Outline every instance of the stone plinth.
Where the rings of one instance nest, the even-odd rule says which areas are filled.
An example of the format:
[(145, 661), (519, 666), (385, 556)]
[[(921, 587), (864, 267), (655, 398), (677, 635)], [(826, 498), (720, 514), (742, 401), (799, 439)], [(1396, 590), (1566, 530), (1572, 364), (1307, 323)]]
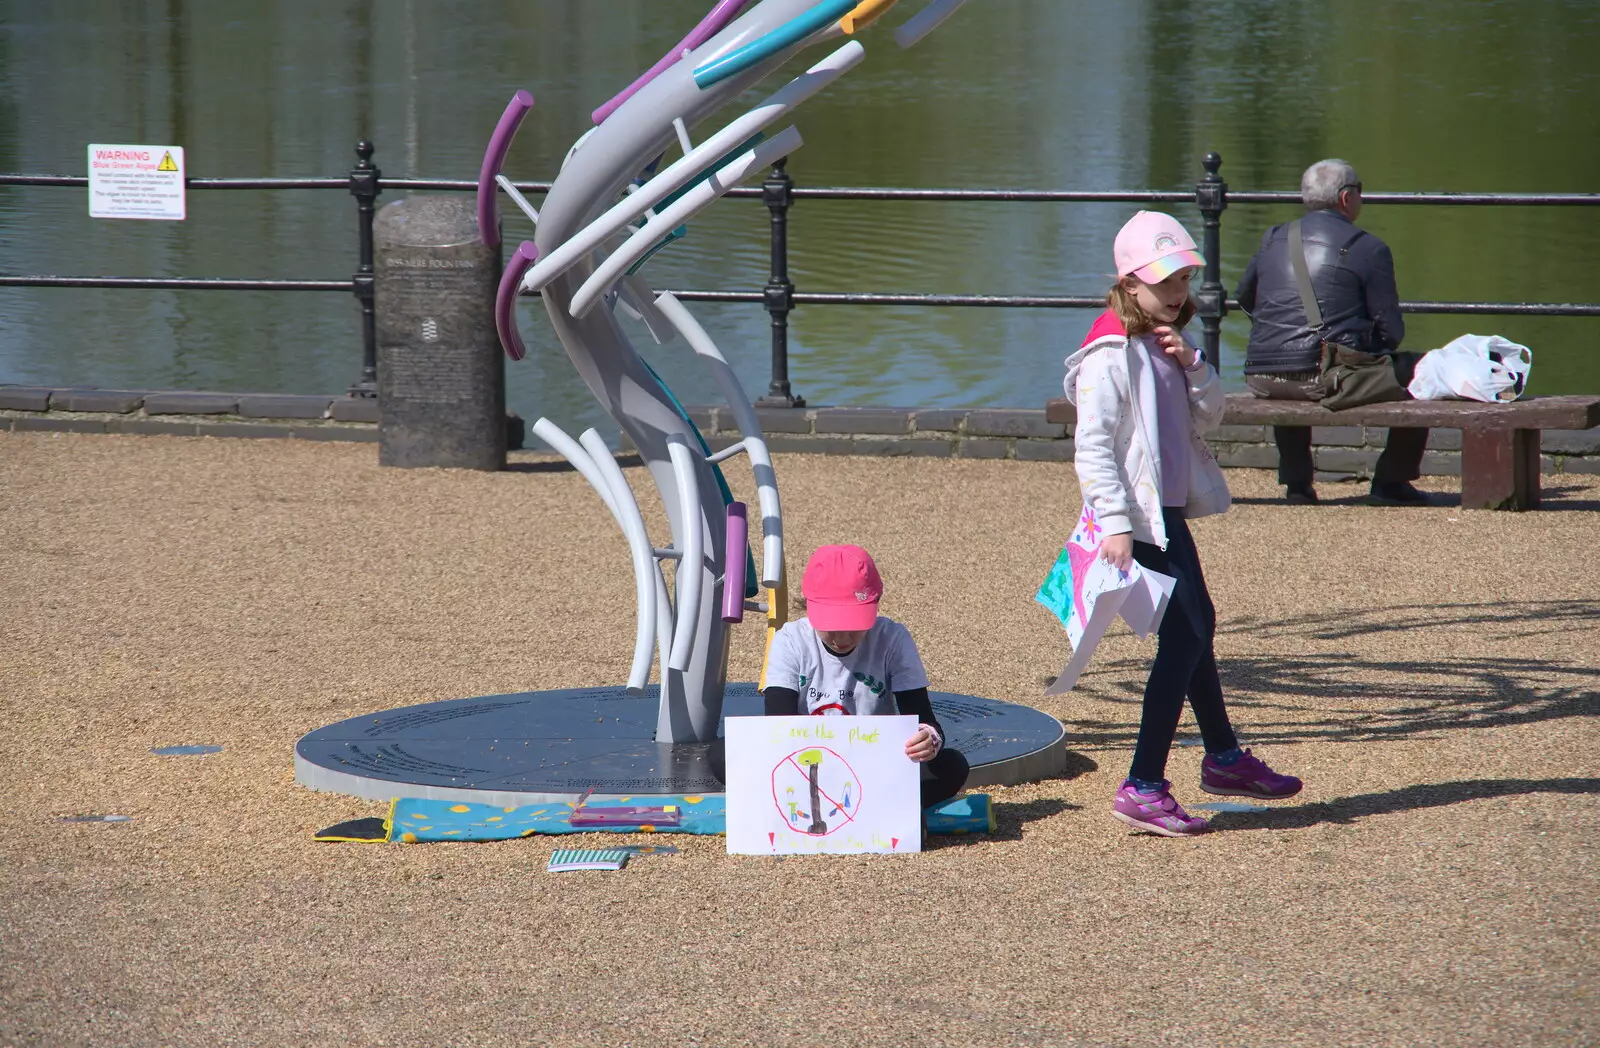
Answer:
[(499, 247), (487, 248), (479, 238), (472, 200), (453, 197), (414, 197), (382, 207), (374, 222), (380, 465), (404, 467), (449, 467), (488, 470), (505, 468), (506, 438), (504, 365), (494, 323), (494, 302), (501, 265)]

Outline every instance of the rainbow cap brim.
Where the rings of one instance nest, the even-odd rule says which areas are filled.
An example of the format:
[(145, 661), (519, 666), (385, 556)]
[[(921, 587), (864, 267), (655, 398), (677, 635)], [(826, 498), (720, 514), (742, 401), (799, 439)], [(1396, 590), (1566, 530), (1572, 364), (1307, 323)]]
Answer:
[(1181, 250), (1165, 256), (1135, 271), (1133, 275), (1147, 284), (1158, 284), (1177, 271), (1187, 268), (1199, 268), (1205, 266), (1205, 260), (1199, 252), (1194, 250)]

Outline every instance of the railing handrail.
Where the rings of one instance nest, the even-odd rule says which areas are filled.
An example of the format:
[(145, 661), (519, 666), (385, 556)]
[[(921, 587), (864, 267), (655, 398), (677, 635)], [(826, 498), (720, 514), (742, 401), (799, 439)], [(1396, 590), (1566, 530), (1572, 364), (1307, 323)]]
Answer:
[[(351, 280), (305, 280), (262, 278), (169, 278), (106, 276), (12, 275), (0, 274), (0, 286), (39, 287), (94, 287), (147, 289), (351, 291)], [(872, 292), (795, 292), (791, 295), (794, 304), (1028, 308), (1102, 308), (1105, 304), (1104, 296), (1011, 295)], [(1459, 302), (1441, 301), (1404, 301), (1399, 304), (1403, 312), (1416, 314), (1600, 316), (1600, 303)], [(766, 298), (762, 290), (671, 289), (672, 295), (686, 301), (762, 303)], [(1229, 311), (1241, 308), (1235, 299), (1225, 300)]]
[[(1300, 206), (1300, 194), (1290, 191), (1230, 191), (1220, 174), (1222, 158), (1213, 151), (1203, 158), (1204, 176), (1189, 190), (1072, 190), (855, 186), (795, 187), (781, 158), (761, 185), (733, 187), (726, 196), (762, 200), (771, 213), (771, 276), (760, 290), (679, 290), (672, 293), (683, 301), (761, 303), (772, 318), (772, 378), (764, 405), (803, 405), (805, 400), (792, 394), (788, 378), (788, 314), (799, 304), (949, 307), (1102, 308), (1104, 296), (1026, 295), (798, 291), (788, 276), (787, 243), (788, 211), (794, 199), (957, 202), (1128, 203), (1194, 206), (1201, 211), (1206, 268), (1195, 293), (1207, 356), (1220, 365), (1221, 322), (1229, 311), (1240, 309), (1221, 283), (1221, 215), (1230, 204)], [(356, 197), (359, 216), (359, 266), (349, 280), (33, 275), (0, 275), (0, 286), (166, 289), (339, 291), (355, 293), (363, 313), (363, 365), (360, 379), (351, 386), (351, 395), (376, 395), (376, 353), (372, 224), (376, 197), (384, 190), (478, 191), (478, 180), (383, 177), (371, 162), (373, 144), (363, 140), (355, 145), (359, 161), (346, 178), (185, 178), (186, 188), (203, 190), (344, 189)], [(1364, 203), (1422, 206), (1600, 206), (1600, 193), (1363, 192)], [(1399, 303), (1402, 311), (1414, 314), (1600, 316), (1600, 303), (1474, 302), (1413, 301)], [(88, 187), (88, 176), (0, 173), (0, 186)], [(515, 180), (511, 184), (521, 193), (547, 193), (552, 182)]]
[[(960, 188), (847, 186), (795, 187), (790, 192), (795, 199), (868, 199), (914, 201), (970, 201), (1080, 203), (1195, 203), (1193, 190), (1054, 190), (1019, 188)], [(1600, 193), (1442, 192), (1362, 192), (1363, 203), (1387, 205), (1469, 206), (1600, 206)], [(249, 190), (254, 189), (349, 189), (348, 178), (279, 177), (259, 178), (188, 177), (184, 182), (189, 189)], [(394, 189), (453, 191), (476, 191), (476, 180), (411, 177), (381, 179), (384, 187)], [(0, 185), (88, 187), (87, 176), (0, 173)], [(1228, 204), (1301, 205), (1300, 193), (1291, 191), (1244, 191), (1229, 189), (1226, 196)], [(553, 185), (547, 181), (513, 181), (514, 187), (525, 193), (545, 193)], [(761, 198), (764, 192), (757, 186), (740, 186), (726, 192), (728, 197)]]

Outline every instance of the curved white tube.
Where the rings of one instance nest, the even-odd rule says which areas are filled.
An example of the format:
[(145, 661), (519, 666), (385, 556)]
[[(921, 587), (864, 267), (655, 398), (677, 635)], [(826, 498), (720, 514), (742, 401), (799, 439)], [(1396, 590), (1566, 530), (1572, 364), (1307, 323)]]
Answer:
[(510, 179), (502, 174), (496, 174), (495, 179), (496, 183), (518, 206), (536, 226), (538, 222), (538, 212), (531, 205)]
[(587, 452), (575, 441), (547, 418), (541, 417), (533, 424), (532, 432), (574, 466), (589, 482), (602, 499), (625, 534), (627, 530), (623, 523), (623, 518), (608, 484)]
[(859, 42), (851, 40), (768, 97), (763, 103), (731, 122), (556, 247), (523, 277), (523, 291), (535, 292), (679, 188), (701, 173), (705, 168), (802, 103), (860, 62), (866, 53)]
[(657, 308), (674, 326), (697, 355), (705, 361), (734, 414), (755, 474), (763, 529), (761, 581), (764, 588), (777, 588), (783, 577), (782, 528), (780, 502), (771, 460), (754, 408), (731, 367), (693, 315), (669, 292), (664, 292), (655, 299)]
[(708, 456), (707, 461), (713, 464), (718, 464), (746, 451), (745, 442), (740, 440)]
[[(604, 488), (611, 493), (607, 503), (612, 505), (630, 547), (636, 583), (637, 623), (634, 653), (627, 688), (632, 693), (642, 692), (647, 684), (653, 652), (657, 607), (650, 577), (657, 569), (642, 517), (629, 487), (611, 452), (592, 427), (579, 437), (580, 451), (586, 451), (593, 470), (601, 477)], [(542, 433), (537, 423), (535, 432), (563, 454), (568, 453), (549, 439), (547, 431), (555, 426), (542, 418), (547, 430)]]
[(803, 141), (797, 129), (792, 125), (773, 137), (748, 150), (703, 181), (694, 186), (664, 209), (657, 212), (599, 265), (572, 297), (569, 312), (575, 319), (584, 317), (617, 279), (623, 276), (631, 265), (646, 254), (655, 243), (739, 183), (798, 149)]
[(903, 49), (912, 47), (954, 13), (965, 0), (932, 0), (929, 4), (921, 11), (896, 29), (894, 35), (896, 43)]
[(668, 450), (677, 480), (680, 498), (682, 523), (681, 546), (682, 555), (676, 575), (677, 602), (676, 619), (672, 649), (668, 662), (669, 668), (681, 671), (687, 669), (692, 652), (698, 622), (704, 566), (704, 544), (698, 480), (692, 451), (679, 435), (668, 435)]

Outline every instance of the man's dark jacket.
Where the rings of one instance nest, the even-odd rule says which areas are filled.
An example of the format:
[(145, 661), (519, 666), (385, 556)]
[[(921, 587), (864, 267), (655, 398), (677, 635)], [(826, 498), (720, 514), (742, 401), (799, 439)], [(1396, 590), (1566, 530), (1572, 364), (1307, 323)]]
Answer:
[(1392, 351), (1400, 346), (1404, 333), (1391, 250), (1377, 237), (1364, 231), (1335, 210), (1317, 210), (1302, 217), (1302, 235), (1311, 280), (1324, 323), (1321, 334), (1309, 328), (1290, 257), (1287, 224), (1275, 226), (1263, 236), (1261, 247), (1248, 265), (1235, 296), (1253, 321), (1244, 368), (1247, 374), (1315, 371), (1319, 365), (1319, 341), (1323, 339), (1369, 352)]

